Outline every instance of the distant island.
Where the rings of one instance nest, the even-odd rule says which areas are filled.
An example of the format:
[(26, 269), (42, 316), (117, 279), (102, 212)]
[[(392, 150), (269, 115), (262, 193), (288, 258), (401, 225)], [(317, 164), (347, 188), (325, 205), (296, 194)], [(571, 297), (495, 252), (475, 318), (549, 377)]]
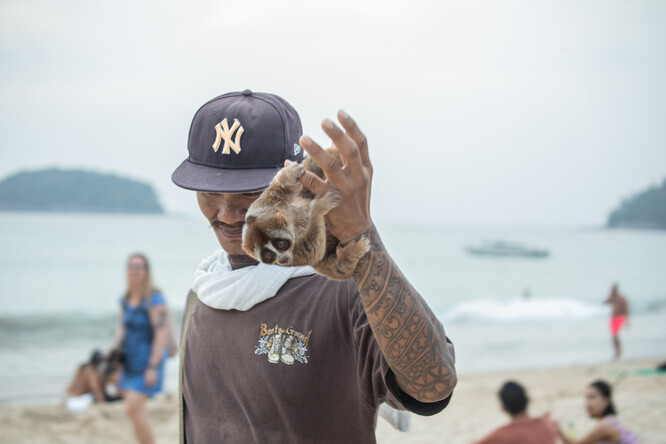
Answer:
[(62, 170), (53, 168), (36, 171), (24, 171), (11, 175), (0, 182), (0, 210), (9, 211), (87, 212), (100, 213), (139, 213), (160, 214), (164, 212), (152, 187), (148, 184), (114, 175), (81, 170)]
[(641, 228), (666, 229), (666, 178), (660, 186), (654, 186), (623, 201), (620, 206), (611, 213), (608, 219), (607, 227)]

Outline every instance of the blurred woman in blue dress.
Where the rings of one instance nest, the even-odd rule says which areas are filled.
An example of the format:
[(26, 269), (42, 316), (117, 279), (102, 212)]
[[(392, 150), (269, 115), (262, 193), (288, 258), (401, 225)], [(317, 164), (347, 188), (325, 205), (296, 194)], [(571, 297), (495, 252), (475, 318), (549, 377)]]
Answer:
[(117, 333), (118, 347), (124, 354), (123, 370), (120, 377), (119, 386), (126, 404), (125, 410), (132, 423), (137, 440), (142, 444), (154, 444), (154, 437), (150, 420), (145, 407), (146, 401), (162, 390), (166, 357), (167, 330), (168, 314), (164, 298), (152, 282), (149, 263), (145, 255), (136, 253), (130, 256), (127, 263), (127, 290), (121, 300), (121, 322)]

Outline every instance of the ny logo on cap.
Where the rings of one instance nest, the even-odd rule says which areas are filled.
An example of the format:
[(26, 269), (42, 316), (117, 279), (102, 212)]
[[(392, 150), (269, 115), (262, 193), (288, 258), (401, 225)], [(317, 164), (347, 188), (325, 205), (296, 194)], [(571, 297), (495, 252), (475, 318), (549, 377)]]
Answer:
[[(230, 148), (233, 149), (236, 154), (240, 153), (241, 149), (240, 142), (241, 135), (244, 133), (244, 129), (236, 118), (230, 130), (228, 126), (227, 117), (215, 126), (216, 134), (216, 140), (212, 146), (215, 152), (217, 152), (219, 148), (222, 139), (224, 139), (224, 145), (222, 150), (222, 154), (230, 154)], [(235, 139), (232, 142), (231, 138), (235, 131), (236, 133)]]

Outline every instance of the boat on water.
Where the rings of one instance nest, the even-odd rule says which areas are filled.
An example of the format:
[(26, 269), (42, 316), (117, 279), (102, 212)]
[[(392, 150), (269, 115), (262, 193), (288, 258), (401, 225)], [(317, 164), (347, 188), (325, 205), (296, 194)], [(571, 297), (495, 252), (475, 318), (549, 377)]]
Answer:
[(550, 254), (549, 250), (526, 245), (521, 243), (499, 240), (497, 241), (485, 241), (479, 245), (466, 247), (467, 252), (473, 255), (486, 256), (510, 256), (517, 257), (540, 258), (547, 258)]

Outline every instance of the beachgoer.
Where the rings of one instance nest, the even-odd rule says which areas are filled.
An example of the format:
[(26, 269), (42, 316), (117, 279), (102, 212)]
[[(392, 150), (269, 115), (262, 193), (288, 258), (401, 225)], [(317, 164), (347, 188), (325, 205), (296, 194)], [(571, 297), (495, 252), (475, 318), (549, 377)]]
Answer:
[(619, 293), (617, 284), (613, 284), (609, 297), (603, 302), (607, 304), (611, 304), (612, 310), (610, 321), (610, 329), (615, 352), (614, 359), (619, 359), (621, 355), (621, 346), (619, 338), (619, 332), (626, 323), (628, 325), (629, 308), (627, 299)]
[(149, 417), (145, 408), (146, 401), (162, 389), (166, 356), (167, 328), (168, 315), (164, 298), (158, 289), (154, 286), (151, 276), (149, 262), (143, 254), (132, 254), (127, 261), (127, 290), (121, 301), (121, 321), (117, 335), (120, 343), (118, 347), (123, 353), (123, 366), (119, 383), (119, 387), (126, 404), (125, 411), (132, 423), (137, 441), (143, 444), (153, 443), (154, 439)]
[(105, 402), (107, 397), (105, 390), (106, 383), (103, 372), (100, 368), (104, 360), (102, 352), (98, 350), (94, 350), (91, 355), (88, 361), (78, 366), (70, 384), (66, 390), (68, 397), (78, 397), (88, 394), (92, 394), (94, 401), (99, 402)]
[(589, 416), (598, 420), (596, 424), (585, 436), (580, 439), (575, 440), (567, 436), (558, 426), (558, 434), (561, 440), (566, 444), (604, 444), (608, 443), (621, 444), (639, 444), (638, 438), (634, 433), (627, 430), (616, 418), (617, 413), (612, 400), (612, 390), (610, 385), (601, 379), (590, 384), (586, 390), (585, 397), (586, 408)]
[(529, 399), (524, 389), (518, 382), (508, 381), (499, 389), (499, 396), (503, 410), (512, 418), (510, 423), (493, 431), (475, 444), (555, 444), (557, 437), (557, 425), (551, 421), (548, 414), (540, 417), (530, 417), (527, 412)]
[(96, 402), (101, 403), (114, 401), (119, 399), (117, 395), (109, 394), (107, 390), (109, 384), (112, 384), (117, 389), (118, 368), (111, 363), (109, 357), (105, 357), (100, 350), (94, 350), (91, 355), (88, 361), (78, 366), (70, 384), (66, 390), (67, 397), (64, 402), (65, 407), (69, 410), (76, 413), (85, 411), (91, 402)]
[[(186, 304), (181, 345), (181, 442), (196, 443), (240, 442), (375, 442), (376, 411), (384, 400), (394, 407), (425, 415), (437, 414), (448, 405), (456, 380), (453, 349), (441, 324), (386, 251), (369, 214), (372, 171), (365, 138), (353, 120), (341, 110), (337, 116), (344, 130), (327, 118), (321, 126), (342, 154), (342, 163), (337, 162), (309, 137), (301, 137), (301, 125), (297, 112), (279, 96), (248, 91), (220, 96), (204, 104), (194, 116), (188, 141), (189, 157), (174, 172), (172, 178), (178, 186), (197, 191), (198, 203), (223, 249), (204, 260), (198, 269)], [(371, 242), (371, 250), (359, 263), (351, 280), (337, 281), (315, 274), (310, 267), (283, 267), (258, 263), (241, 249), (245, 213), (286, 161), (302, 161), (302, 146), (324, 170), (326, 182), (307, 172), (299, 181), (316, 195), (339, 189), (339, 206), (326, 215), (328, 229), (344, 244), (365, 235)]]

